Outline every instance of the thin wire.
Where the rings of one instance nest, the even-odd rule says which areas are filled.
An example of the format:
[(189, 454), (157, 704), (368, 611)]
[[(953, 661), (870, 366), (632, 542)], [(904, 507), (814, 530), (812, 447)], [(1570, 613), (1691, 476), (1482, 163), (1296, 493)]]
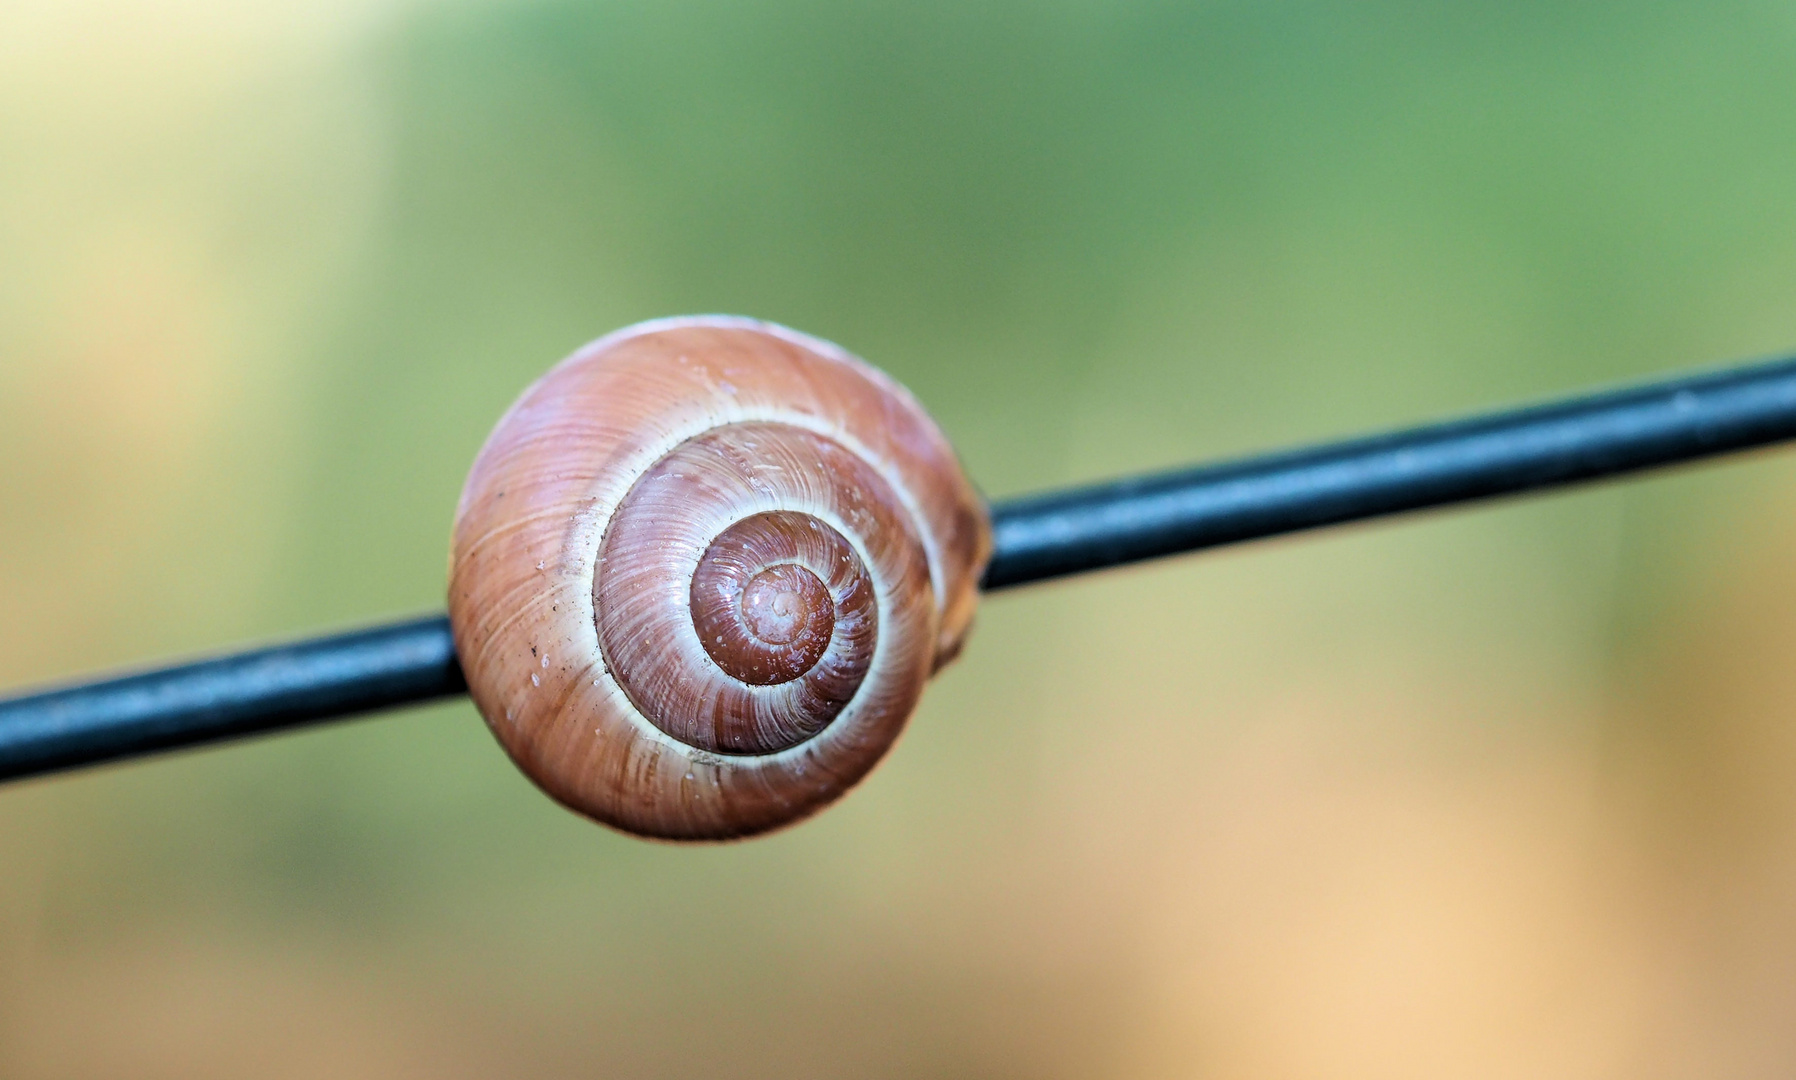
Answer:
[[(1684, 378), (1360, 439), (1002, 502), (993, 507), (995, 550), (981, 587), (994, 590), (1195, 550), (1335, 524), (1587, 481), (1796, 439), (1796, 362), (1795, 358)], [(307, 724), (465, 693), (446, 618), (439, 616), (0, 700), (0, 779), (19, 777)]]
[(268, 648), (0, 701), (0, 779), (8, 779), (308, 724), (466, 692), (446, 617), (434, 617)]
[(1795, 358), (1679, 378), (1364, 438), (1020, 499), (994, 506), (995, 554), (981, 585), (990, 590), (1205, 548), (1357, 520), (1582, 482), (1746, 449), (1796, 438), (1796, 362)]

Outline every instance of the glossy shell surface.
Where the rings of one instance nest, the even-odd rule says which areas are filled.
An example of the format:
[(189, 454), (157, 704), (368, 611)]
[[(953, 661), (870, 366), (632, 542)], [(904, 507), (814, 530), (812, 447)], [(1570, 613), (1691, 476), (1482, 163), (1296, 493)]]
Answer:
[(476, 704), (513, 760), (553, 797), (581, 813), (636, 834), (673, 839), (719, 839), (757, 833), (802, 818), (843, 793), (870, 770), (900, 733), (931, 673), (958, 652), (971, 622), (991, 534), (985, 510), (939, 430), (902, 386), (833, 345), (774, 325), (736, 318), (705, 317), (642, 323), (584, 347), (528, 389), (500, 423), (476, 460), (458, 508), (451, 561), (450, 606), (457, 647)]

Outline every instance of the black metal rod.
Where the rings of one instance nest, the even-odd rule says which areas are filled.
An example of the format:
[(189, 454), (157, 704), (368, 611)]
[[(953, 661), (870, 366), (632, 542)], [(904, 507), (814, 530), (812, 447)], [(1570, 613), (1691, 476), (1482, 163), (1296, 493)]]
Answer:
[(0, 779), (13, 778), (306, 724), (462, 693), (466, 690), (445, 616), (435, 617), (253, 651), (0, 701)]
[[(1214, 546), (1370, 518), (1614, 476), (1796, 438), (1796, 360), (1783, 360), (1316, 447), (1002, 502), (993, 507), (996, 551), (981, 585), (992, 590)], [(0, 778), (17, 777), (306, 724), (458, 694), (466, 690), (445, 617), (436, 617), (0, 700)]]
[(1796, 359), (1785, 359), (1336, 443), (1009, 501), (994, 507), (995, 555), (981, 584), (996, 589), (1178, 553), (1340, 523), (1586, 481), (1796, 439)]

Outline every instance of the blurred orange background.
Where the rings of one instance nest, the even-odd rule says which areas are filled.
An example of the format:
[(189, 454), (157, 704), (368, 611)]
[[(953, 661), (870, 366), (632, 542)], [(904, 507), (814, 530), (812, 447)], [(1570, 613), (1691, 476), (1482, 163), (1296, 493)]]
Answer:
[[(440, 608), (447, 529), (463, 471), (492, 423), (526, 382), (583, 341), (640, 318), (699, 310), (751, 313), (842, 342), (914, 388), (993, 497), (1417, 421), (1796, 346), (1795, 19), (1784, 5), (865, 3), (14, 0), (0, 9), (0, 685), (16, 687)], [(1762, 1077), (1796, 1070), (1796, 457), (1770, 451), (1639, 481), (1260, 544), (997, 595), (888, 762), (839, 806), (792, 830), (737, 846), (651, 846), (572, 818), (517, 776), (465, 702), (0, 788), (0, 1074), (9, 1077)]]

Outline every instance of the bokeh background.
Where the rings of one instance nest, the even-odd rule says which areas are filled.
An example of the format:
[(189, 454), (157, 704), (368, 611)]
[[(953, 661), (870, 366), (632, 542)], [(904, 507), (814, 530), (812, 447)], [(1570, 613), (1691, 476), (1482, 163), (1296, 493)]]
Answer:
[[(12, 687), (436, 609), (461, 475), (493, 421), (527, 381), (583, 341), (640, 318), (701, 310), (757, 314), (843, 342), (913, 387), (993, 496), (1351, 433), (1796, 347), (1796, 16), (1788, 4), (1345, 3), (710, 0), (11, 0), (0, 6), (0, 686)], [(740, 846), (651, 846), (574, 819), (517, 776), (465, 703), (0, 788), (0, 1075), (10, 1077), (1763, 1077), (1796, 1070), (1796, 457), (1774, 451), (1640, 481), (1249, 546), (995, 596), (890, 760), (842, 804), (803, 826)]]

